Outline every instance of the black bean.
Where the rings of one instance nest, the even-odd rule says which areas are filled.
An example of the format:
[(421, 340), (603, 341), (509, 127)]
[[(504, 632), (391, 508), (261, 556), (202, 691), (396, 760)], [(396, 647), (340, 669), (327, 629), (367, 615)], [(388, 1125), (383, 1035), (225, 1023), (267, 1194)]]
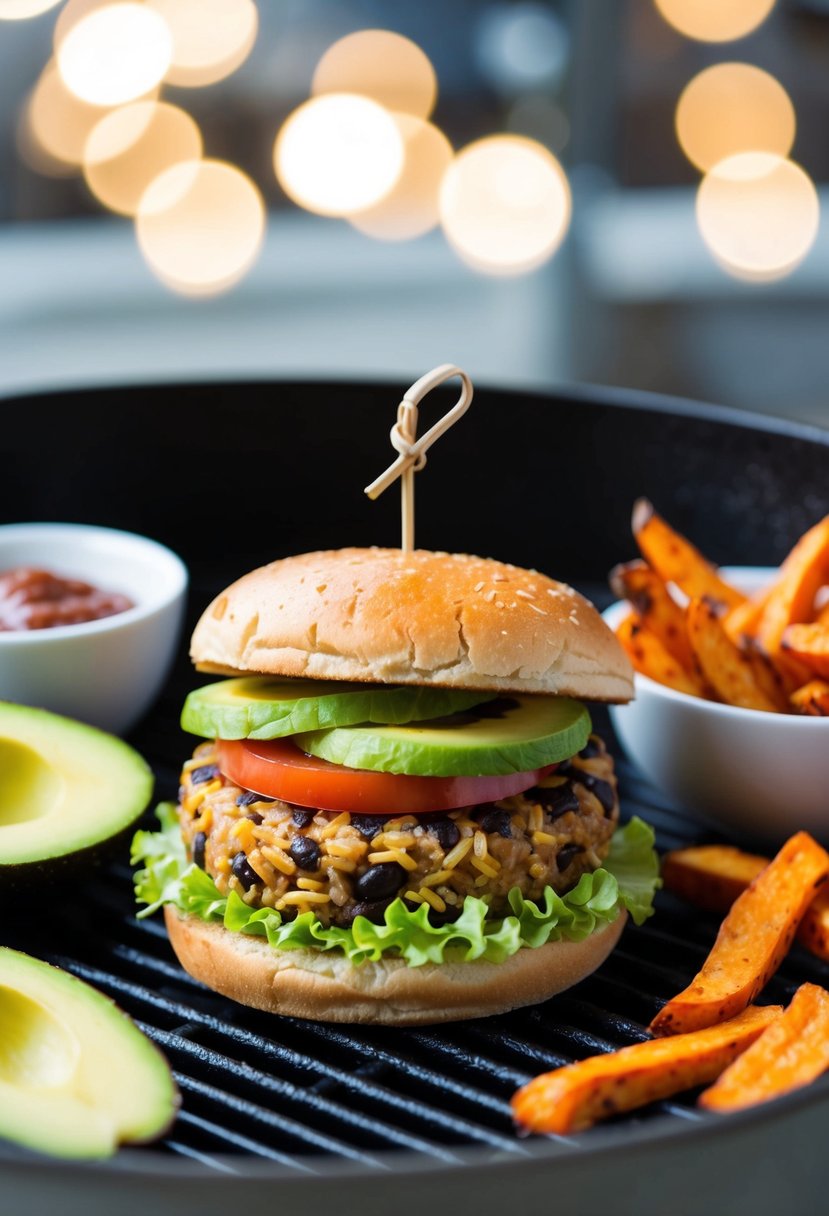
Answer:
[(262, 881), (250, 865), (244, 852), (239, 852), (234, 856), (231, 867), (233, 873), (247, 892), (254, 884)]
[(615, 805), (615, 794), (611, 784), (589, 773), (582, 772), (575, 778), (591, 792), (595, 795), (601, 805), (606, 816), (613, 812)]
[(496, 833), (506, 839), (511, 838), (512, 832), (509, 811), (489, 805), (477, 809), (474, 815), (482, 830), (488, 834)]
[(358, 814), (353, 816), (352, 823), (365, 838), (370, 840), (385, 828), (386, 823), (389, 821), (390, 816), (374, 816)]
[(217, 778), (220, 774), (219, 766), (215, 764), (208, 764), (192, 769), (189, 775), (191, 782), (194, 785), (205, 783)]
[(396, 861), (372, 866), (357, 879), (355, 886), (355, 891), (360, 900), (367, 900), (374, 901), (388, 898), (398, 892), (406, 877), (406, 872)]
[(443, 851), (448, 852), (457, 844), (460, 838), (460, 832), (455, 822), (448, 817), (440, 817), (428, 824), (428, 831), (432, 833)]
[(200, 831), (194, 836), (192, 846), (192, 854), (194, 863), (201, 869), (205, 869), (205, 849), (207, 838), (206, 834)]
[(585, 760), (595, 758), (603, 754), (603, 748), (599, 739), (595, 736), (591, 736), (583, 749), (578, 754), (579, 758)]
[(240, 807), (245, 807), (259, 802), (266, 803), (273, 803), (275, 799), (268, 798), (252, 791), (245, 791), (237, 796), (236, 805)]
[(318, 869), (321, 853), (319, 845), (312, 838), (296, 834), (293, 839), (289, 852), (291, 857), (299, 868), (306, 871), (314, 871)]
[(251, 811), (246, 814), (245, 818), (251, 821), (258, 826), (262, 824), (263, 820), (263, 816), (259, 813), (255, 811)]
[(574, 844), (569, 844), (561, 848), (558, 853), (556, 860), (559, 873), (563, 873), (572, 863), (576, 856), (584, 852), (584, 850), (581, 846)]
[(542, 807), (549, 820), (553, 821), (570, 812), (578, 812), (580, 808), (579, 801), (569, 781), (554, 787), (537, 787), (525, 792), (524, 797)]
[(393, 900), (387, 898), (374, 901), (362, 901), (352, 905), (344, 910), (344, 916), (347, 923), (351, 924), (357, 916), (362, 916), (374, 924), (383, 924), (385, 910)]
[(315, 812), (311, 810), (302, 807), (292, 806), (292, 820), (295, 826), (302, 828), (306, 827), (312, 822)]

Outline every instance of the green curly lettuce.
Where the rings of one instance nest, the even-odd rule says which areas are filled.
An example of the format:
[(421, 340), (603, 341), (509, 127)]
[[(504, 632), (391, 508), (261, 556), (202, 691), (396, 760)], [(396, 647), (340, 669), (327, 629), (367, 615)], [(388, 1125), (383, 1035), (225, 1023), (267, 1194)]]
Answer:
[(228, 930), (264, 937), (273, 948), (337, 950), (356, 964), (388, 955), (401, 957), (412, 967), (447, 961), (503, 961), (523, 947), (535, 948), (556, 940), (579, 941), (615, 920), (624, 908), (638, 926), (653, 912), (653, 896), (660, 883), (652, 829), (637, 817), (615, 832), (603, 868), (582, 875), (576, 887), (561, 897), (547, 886), (541, 904), (525, 900), (516, 887), (508, 895), (512, 915), (489, 920), (487, 903), (467, 895), (459, 919), (443, 926), (430, 925), (426, 903), (411, 911), (398, 897), (387, 907), (383, 923), (377, 925), (358, 915), (350, 927), (324, 926), (312, 910), (287, 921), (273, 909), (251, 909), (234, 891), (223, 897), (210, 877), (187, 859), (174, 805), (166, 802), (157, 808), (160, 832), (138, 831), (133, 840), (132, 863), (144, 865), (135, 875), (136, 899), (145, 906), (138, 916), (147, 917), (166, 903), (206, 921), (222, 923)]

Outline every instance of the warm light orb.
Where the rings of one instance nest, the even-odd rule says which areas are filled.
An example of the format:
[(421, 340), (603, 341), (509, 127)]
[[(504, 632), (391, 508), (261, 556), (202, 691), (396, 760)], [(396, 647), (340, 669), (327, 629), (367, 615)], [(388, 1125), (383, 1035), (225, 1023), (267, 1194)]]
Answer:
[(767, 17), (774, 6), (775, 0), (653, 0), (664, 19), (685, 36), (699, 41), (710, 42), (722, 42), (741, 38), (755, 30)]
[(201, 87), (224, 79), (237, 69), (247, 58), (256, 40), (259, 19), (258, 10), (253, 0), (147, 0), (148, 5), (164, 19), (171, 31), (173, 43), (171, 65), (166, 74), (166, 79), (170, 84), (183, 87)]
[(160, 15), (143, 3), (126, 2), (94, 7), (65, 30), (56, 26), (56, 54), (59, 71), (68, 89), (83, 101), (100, 106), (113, 106), (136, 99), (160, 82), (169, 68), (172, 54), (172, 37), (166, 23)]
[(787, 156), (793, 144), (796, 130), (795, 110), (787, 92), (774, 77), (759, 68), (743, 63), (720, 63), (704, 70), (691, 80), (680, 97), (676, 112), (676, 133), (682, 149), (691, 162), (704, 171), (728, 157), (744, 151), (767, 151)]
[(350, 217), (351, 224), (365, 234), (380, 240), (394, 241), (415, 238), (429, 231), (439, 223), (439, 197), (442, 180), (453, 156), (452, 148), (446, 136), (432, 124), (405, 114), (394, 114), (395, 119), (404, 142), (404, 163), (402, 172), (393, 188), (379, 203)]
[(136, 221), (137, 238), (142, 254), (156, 275), (172, 289), (187, 295), (212, 295), (225, 290), (240, 280), (253, 264), (260, 250), (265, 230), (265, 207), (259, 191), (250, 178), (234, 166), (215, 160), (182, 162), (164, 171), (149, 186), (140, 199)]
[(22, 20), (37, 16), (57, 6), (62, 0), (0, 0), (0, 20)]
[(82, 164), (86, 142), (93, 128), (110, 110), (83, 102), (67, 89), (53, 60), (44, 69), (26, 104), (19, 130), (19, 145), (21, 153), (28, 164), (37, 171), (57, 176), (75, 173)]
[(475, 268), (493, 274), (520, 274), (538, 267), (554, 253), (567, 231), (571, 209), (571, 195), (566, 175), (555, 157), (536, 141), (514, 136), (493, 136), (470, 144), (458, 154), (444, 177), (440, 198), (441, 221), (448, 240), (462, 259)]
[(345, 94), (331, 94), (307, 101), (289, 116), (278, 135), (274, 149), (275, 172), (281, 187), (292, 200), (308, 210), (327, 216), (345, 216), (374, 205), (390, 191), (400, 176), (404, 161), (403, 139), (394, 120), (384, 108), (368, 98)]
[(392, 111), (406, 113), (425, 119), (432, 113), (437, 97), (437, 78), (429, 58), (415, 43), (401, 35), (388, 30), (370, 29), (356, 32), (339, 40), (328, 49), (319, 62), (313, 76), (311, 94), (352, 93), (368, 97)]
[(84, 176), (91, 191), (105, 206), (121, 214), (134, 215), (145, 190), (163, 171), (180, 162), (198, 160), (202, 154), (202, 138), (196, 123), (187, 113), (172, 104), (151, 101), (134, 103), (110, 112), (97, 123), (86, 142), (84, 157)]
[(728, 158), (712, 168), (699, 185), (696, 207), (697, 221), (703, 238), (717, 261), (731, 274), (758, 282), (782, 277), (790, 272), (805, 258), (815, 239), (819, 224), (819, 200), (814, 184), (801, 168), (789, 160), (768, 152), (746, 152)]

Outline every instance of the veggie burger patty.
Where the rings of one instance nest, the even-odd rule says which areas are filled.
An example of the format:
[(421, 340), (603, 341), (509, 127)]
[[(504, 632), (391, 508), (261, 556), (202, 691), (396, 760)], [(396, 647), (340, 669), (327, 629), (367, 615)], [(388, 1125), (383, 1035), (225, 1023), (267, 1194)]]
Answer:
[(581, 752), (524, 793), (490, 803), (432, 815), (381, 816), (318, 811), (267, 798), (229, 782), (218, 769), (216, 742), (201, 743), (183, 769), (178, 811), (188, 856), (211, 876), (223, 896), (234, 890), (249, 906), (274, 908), (287, 919), (312, 909), (322, 923), (349, 926), (357, 914), (379, 924), (388, 905), (398, 895), (411, 907), (427, 902), (432, 923), (452, 922), (460, 913), (467, 894), (486, 900), (493, 915), (508, 914), (507, 893), (516, 886), (527, 900), (541, 899), (548, 884), (560, 895), (574, 888), (583, 873), (595, 871), (605, 858), (620, 813), (613, 762), (600, 738), (594, 734)]

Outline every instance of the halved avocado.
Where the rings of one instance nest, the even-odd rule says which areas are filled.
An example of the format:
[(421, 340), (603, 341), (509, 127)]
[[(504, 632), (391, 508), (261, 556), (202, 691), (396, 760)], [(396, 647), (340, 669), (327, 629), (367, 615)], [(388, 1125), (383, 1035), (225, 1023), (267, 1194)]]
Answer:
[(485, 691), (465, 691), (426, 686), (388, 686), (317, 680), (245, 677), (225, 680), (193, 690), (186, 698), (180, 724), (185, 731), (207, 738), (268, 740), (309, 731), (366, 722), (396, 724), (450, 714), (490, 700), (496, 695)]
[(95, 850), (131, 827), (149, 803), (153, 787), (153, 774), (139, 754), (122, 741), (93, 727), (41, 710), (0, 701), (0, 889), (9, 878), (24, 878), (34, 866), (53, 869), (67, 860)]
[(120, 1143), (149, 1141), (161, 1135), (172, 1124), (178, 1105), (178, 1093), (168, 1065), (161, 1053), (111, 1000), (70, 974), (12, 949), (0, 948), (0, 1137), (45, 1153), (68, 1158), (109, 1157)]
[(444, 718), (398, 726), (360, 725), (298, 735), (296, 744), (312, 755), (350, 768), (428, 776), (496, 775), (531, 771), (572, 757), (586, 745), (591, 729), (590, 715), (582, 704), (569, 698), (537, 696), (503, 696), (476, 708)]

